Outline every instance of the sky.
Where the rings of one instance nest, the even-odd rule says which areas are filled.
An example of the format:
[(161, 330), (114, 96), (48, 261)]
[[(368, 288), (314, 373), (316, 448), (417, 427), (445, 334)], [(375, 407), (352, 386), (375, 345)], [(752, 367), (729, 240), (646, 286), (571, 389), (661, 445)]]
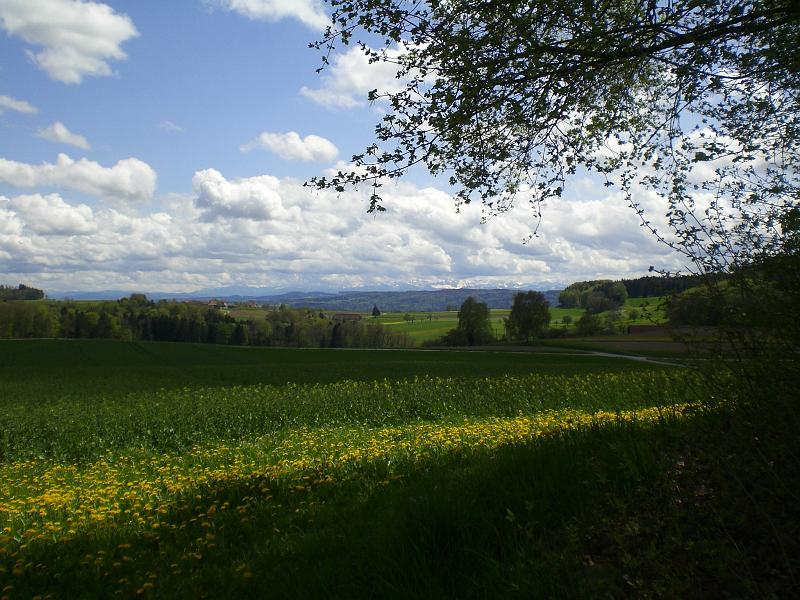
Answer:
[[(569, 182), (563, 198), (548, 203), (535, 237), (524, 243), (539, 222), (523, 198), (510, 212), (483, 222), (480, 206), (456, 207), (447, 183), (420, 171), (383, 187), (386, 213), (368, 214), (368, 191), (318, 191), (302, 185), (311, 178), (343, 168), (368, 145), (385, 108), (367, 101), (369, 89), (392, 90), (398, 85), (388, 65), (369, 65), (357, 49), (341, 51), (320, 74), (320, 53), (307, 45), (321, 36), (328, 19), (324, 5), (316, 0), (155, 0), (90, 2), (81, 0), (0, 0), (0, 284), (29, 284), (49, 292), (103, 290), (183, 292), (220, 287), (316, 291), (467, 287), (561, 288), (577, 280), (642, 276), (651, 267), (676, 270), (676, 257), (649, 234), (621, 196), (585, 174)], [(643, 195), (639, 200), (657, 212), (656, 199)]]

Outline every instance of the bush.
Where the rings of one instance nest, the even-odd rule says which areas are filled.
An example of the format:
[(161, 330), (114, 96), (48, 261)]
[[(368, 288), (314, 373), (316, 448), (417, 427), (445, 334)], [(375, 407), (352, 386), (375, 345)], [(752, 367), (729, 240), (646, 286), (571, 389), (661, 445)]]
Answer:
[(581, 316), (576, 325), (576, 333), (579, 335), (591, 336), (601, 333), (603, 328), (600, 318), (593, 314), (587, 311)]

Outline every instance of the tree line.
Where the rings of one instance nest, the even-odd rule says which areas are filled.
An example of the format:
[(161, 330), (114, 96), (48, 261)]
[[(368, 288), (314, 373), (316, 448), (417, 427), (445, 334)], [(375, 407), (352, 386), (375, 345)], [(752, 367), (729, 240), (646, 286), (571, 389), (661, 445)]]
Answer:
[(703, 279), (696, 275), (674, 276), (666, 276), (658, 275), (656, 276), (648, 276), (632, 279), (622, 279), (621, 282), (624, 286), (629, 297), (643, 298), (644, 297), (660, 297), (680, 293), (690, 288), (698, 286), (703, 284)]
[(379, 323), (364, 323), (357, 321), (337, 322), (318, 312), (282, 306), (268, 312), (263, 319), (239, 320), (220, 310), (197, 304), (166, 301), (153, 302), (140, 293), (115, 301), (80, 303), (65, 301), (28, 302), (14, 301), (0, 303), (0, 338), (98, 338), (137, 341), (166, 341), (261, 346), (397, 348), (411, 346), (406, 334), (392, 332)]
[(27, 286), (20, 283), (18, 287), (0, 285), (0, 302), (30, 300), (38, 300), (44, 298), (44, 293), (42, 290)]

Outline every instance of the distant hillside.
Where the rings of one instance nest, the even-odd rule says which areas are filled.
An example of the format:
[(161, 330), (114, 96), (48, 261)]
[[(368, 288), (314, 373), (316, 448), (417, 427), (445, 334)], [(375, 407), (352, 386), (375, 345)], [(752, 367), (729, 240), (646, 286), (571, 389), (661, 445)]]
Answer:
[[(337, 294), (317, 293), (302, 294), (293, 293), (269, 296), (260, 296), (253, 299), (261, 303), (278, 305), (283, 303), (288, 306), (314, 308), (330, 310), (370, 311), (376, 304), (381, 311), (443, 311), (449, 309), (458, 309), (465, 299), (470, 296), (481, 302), (485, 302), (491, 308), (510, 308), (515, 294), (522, 290), (496, 289), (445, 289), (436, 291), (370, 292), (342, 292)], [(558, 303), (559, 289), (542, 292), (553, 307)], [(228, 300), (239, 301), (253, 298), (232, 297)]]

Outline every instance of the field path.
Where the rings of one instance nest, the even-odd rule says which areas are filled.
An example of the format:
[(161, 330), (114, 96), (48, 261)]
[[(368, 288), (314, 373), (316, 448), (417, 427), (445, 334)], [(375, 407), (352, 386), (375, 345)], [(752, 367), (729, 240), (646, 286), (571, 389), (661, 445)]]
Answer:
[[(556, 350), (547, 346), (547, 351), (535, 346), (506, 346), (502, 347), (484, 346), (476, 346), (471, 348), (407, 348), (403, 349), (393, 348), (371, 348), (370, 351), (415, 352), (438, 352), (461, 353), (488, 353), (495, 354), (512, 353), (516, 354), (527, 353), (539, 355), (597, 357), (624, 359), (650, 364), (686, 368), (687, 365), (677, 362), (673, 362), (652, 357), (640, 355), (606, 352), (594, 350), (578, 350), (572, 349)], [(336, 348), (330, 350), (345, 351), (364, 350), (358, 348)]]
[[(637, 355), (623, 354), (619, 354), (597, 351), (587, 351), (585, 354), (596, 356), (614, 358), (622, 358), (646, 363), (677, 367), (686, 367), (687, 365), (677, 362), (673, 362), (661, 360), (651, 357)], [(573, 356), (578, 354), (569, 354)]]

